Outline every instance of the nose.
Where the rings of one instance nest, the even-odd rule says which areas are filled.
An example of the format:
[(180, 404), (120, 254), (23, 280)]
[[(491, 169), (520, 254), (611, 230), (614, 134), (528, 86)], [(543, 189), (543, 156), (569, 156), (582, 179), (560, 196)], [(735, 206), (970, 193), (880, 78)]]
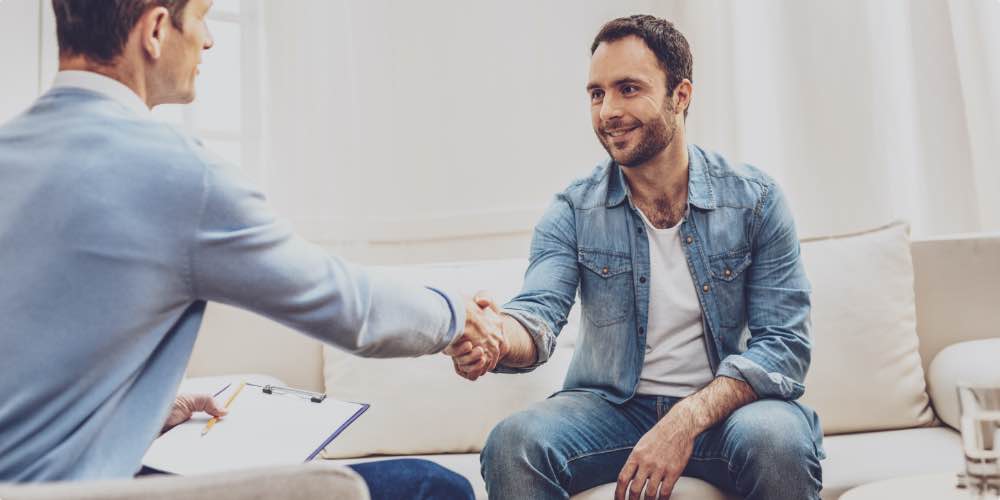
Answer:
[(619, 118), (622, 116), (621, 108), (616, 98), (609, 94), (604, 97), (601, 104), (599, 116), (602, 122), (605, 122), (612, 119)]
[(206, 34), (205, 40), (203, 46), (203, 50), (211, 49), (214, 45), (214, 40), (212, 35), (210, 31), (206, 25), (205, 32), (205, 36)]

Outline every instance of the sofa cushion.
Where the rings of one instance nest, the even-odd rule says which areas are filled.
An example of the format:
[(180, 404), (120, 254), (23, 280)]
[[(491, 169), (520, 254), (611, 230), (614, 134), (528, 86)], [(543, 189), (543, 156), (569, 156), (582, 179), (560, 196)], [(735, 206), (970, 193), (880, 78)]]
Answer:
[[(849, 434), (828, 437), (825, 442), (827, 457), (823, 462), (823, 500), (835, 500), (852, 487), (894, 477), (934, 473), (958, 473), (965, 467), (958, 433), (946, 427), (932, 427), (915, 429)], [(411, 457), (431, 460), (464, 476), (470, 481), (478, 499), (486, 499), (485, 485), (480, 474), (478, 453), (426, 455)], [(701, 499), (726, 499), (735, 498), (698, 479), (683, 476), (677, 483), (672, 500)], [(615, 488), (613, 482), (575, 494), (572, 500), (611, 499)], [(336, 460), (341, 465), (400, 457), (389, 456)]]
[(838, 435), (825, 438), (824, 445), (828, 457), (823, 462), (823, 484), (822, 499), (827, 500), (837, 499), (849, 489), (863, 484), (895, 477), (939, 473), (957, 473), (964, 470), (964, 460), (959, 434), (945, 426), (913, 429)]
[(928, 425), (933, 421), (918, 346), (916, 327), (912, 262), (909, 249), (908, 226), (898, 223), (876, 230), (852, 235), (802, 240), (802, 256), (812, 288), (812, 331), (814, 343), (811, 366), (805, 382), (806, 390), (803, 401), (818, 412), (825, 434), (904, 428)]
[(943, 422), (955, 429), (960, 428), (960, 413), (957, 394), (957, 388), (959, 384), (976, 387), (1000, 387), (1000, 338), (957, 343), (944, 349), (934, 358), (929, 369), (929, 391), (932, 397), (937, 414)]
[[(572, 347), (579, 321), (576, 311), (560, 336), (556, 351), (545, 365), (528, 374), (498, 376), (489, 374), (473, 383), (455, 374), (450, 358), (444, 355), (399, 359), (364, 359), (324, 346), (324, 371), (326, 392), (333, 398), (370, 403), (370, 410), (326, 448), (325, 458), (362, 456), (372, 454), (402, 454), (479, 452), (492, 428), (506, 416), (548, 396), (560, 388), (572, 355)], [(429, 265), (382, 270), (393, 272), (400, 278), (424, 283), (469, 296), (481, 289), (488, 290), (501, 305), (518, 292), (527, 262), (521, 259), (453, 265)]]

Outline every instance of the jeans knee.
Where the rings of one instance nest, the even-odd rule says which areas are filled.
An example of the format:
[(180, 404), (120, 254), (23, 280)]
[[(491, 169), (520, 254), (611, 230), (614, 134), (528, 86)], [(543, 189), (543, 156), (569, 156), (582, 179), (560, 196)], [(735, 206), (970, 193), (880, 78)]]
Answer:
[(510, 471), (528, 466), (535, 468), (544, 460), (543, 431), (537, 421), (526, 413), (522, 412), (510, 416), (497, 424), (491, 432), (480, 455), (483, 476), (489, 480), (492, 471), (499, 475), (509, 475)]
[(730, 453), (731, 471), (736, 475), (735, 480), (748, 498), (817, 498), (822, 485), (820, 458), (808, 427), (798, 417), (797, 410), (791, 411), (774, 404), (774, 411), (734, 414), (735, 419), (731, 424), (730, 432), (738, 434)]
[(470, 500), (475, 499), (471, 484), (467, 478), (431, 461), (423, 460), (414, 460), (420, 462), (419, 471), (424, 476), (424, 490), (428, 493), (427, 498), (441, 499)]
[(460, 500), (473, 500), (475, 496), (470, 482), (464, 477), (436, 463), (420, 459), (396, 459), (358, 464), (350, 466), (363, 477), (368, 486), (372, 500), (378, 500), (404, 497), (425, 500), (437, 499)]

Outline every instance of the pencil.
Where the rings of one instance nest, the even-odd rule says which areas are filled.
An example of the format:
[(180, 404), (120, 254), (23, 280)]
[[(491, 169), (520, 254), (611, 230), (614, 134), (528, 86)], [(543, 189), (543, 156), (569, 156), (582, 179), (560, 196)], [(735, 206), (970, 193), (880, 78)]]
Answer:
[[(236, 390), (228, 399), (225, 404), (224, 409), (228, 409), (231, 404), (239, 394), (247, 383), (241, 382), (240, 386)], [(207, 423), (202, 432), (200, 436), (205, 436), (218, 420), (218, 417), (212, 417)]]

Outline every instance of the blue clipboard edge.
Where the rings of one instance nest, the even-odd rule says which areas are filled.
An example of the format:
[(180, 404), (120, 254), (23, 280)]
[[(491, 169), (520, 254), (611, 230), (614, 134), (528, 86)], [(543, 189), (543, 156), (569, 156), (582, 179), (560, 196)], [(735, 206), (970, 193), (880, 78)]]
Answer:
[(304, 462), (309, 462), (315, 458), (338, 436), (350, 425), (360, 417), (365, 412), (370, 408), (370, 404), (364, 403), (354, 403), (361, 405), (357, 412), (346, 421), (337, 429), (314, 451), (306, 458)]

